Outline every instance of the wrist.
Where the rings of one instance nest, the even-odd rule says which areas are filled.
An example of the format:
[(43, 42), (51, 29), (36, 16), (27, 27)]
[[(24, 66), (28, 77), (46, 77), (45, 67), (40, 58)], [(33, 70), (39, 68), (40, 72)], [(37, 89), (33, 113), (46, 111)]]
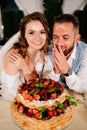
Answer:
[(63, 75), (67, 77), (71, 75), (72, 75), (72, 69), (70, 67), (67, 72), (68, 73), (63, 73)]
[(55, 70), (57, 69), (53, 68), (54, 73), (59, 74), (60, 72), (60, 70)]

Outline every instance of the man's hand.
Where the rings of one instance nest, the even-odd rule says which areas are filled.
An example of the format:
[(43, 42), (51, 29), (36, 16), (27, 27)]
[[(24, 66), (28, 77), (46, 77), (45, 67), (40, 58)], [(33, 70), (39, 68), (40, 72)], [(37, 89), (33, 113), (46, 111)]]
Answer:
[(66, 73), (67, 73), (70, 67), (64, 54), (60, 46), (58, 46), (58, 48), (55, 46), (54, 45), (53, 52), (53, 61), (55, 72), (58, 73), (60, 72), (65, 74)]

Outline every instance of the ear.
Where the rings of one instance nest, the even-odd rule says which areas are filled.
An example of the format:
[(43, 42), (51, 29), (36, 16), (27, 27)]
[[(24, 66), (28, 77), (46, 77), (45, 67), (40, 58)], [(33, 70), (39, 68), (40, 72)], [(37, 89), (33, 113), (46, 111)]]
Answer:
[(78, 34), (75, 36), (75, 43), (76, 43), (80, 40), (81, 36), (82, 35)]

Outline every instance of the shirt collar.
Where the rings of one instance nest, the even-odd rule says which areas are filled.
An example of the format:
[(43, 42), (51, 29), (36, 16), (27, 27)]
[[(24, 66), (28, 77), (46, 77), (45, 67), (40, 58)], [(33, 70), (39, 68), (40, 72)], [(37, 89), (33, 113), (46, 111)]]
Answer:
[(75, 59), (76, 53), (76, 45), (75, 45), (71, 55), (70, 58)]

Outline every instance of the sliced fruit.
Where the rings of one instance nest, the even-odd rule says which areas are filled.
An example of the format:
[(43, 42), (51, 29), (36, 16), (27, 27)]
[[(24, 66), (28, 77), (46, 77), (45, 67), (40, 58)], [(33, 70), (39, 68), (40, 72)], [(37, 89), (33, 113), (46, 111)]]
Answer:
[(57, 98), (57, 93), (52, 93), (51, 96), (52, 100), (53, 99)]
[(22, 114), (24, 110), (24, 107), (21, 105), (20, 104), (19, 110)]
[(35, 100), (39, 100), (40, 99), (40, 95), (38, 94), (34, 94), (33, 96)]

